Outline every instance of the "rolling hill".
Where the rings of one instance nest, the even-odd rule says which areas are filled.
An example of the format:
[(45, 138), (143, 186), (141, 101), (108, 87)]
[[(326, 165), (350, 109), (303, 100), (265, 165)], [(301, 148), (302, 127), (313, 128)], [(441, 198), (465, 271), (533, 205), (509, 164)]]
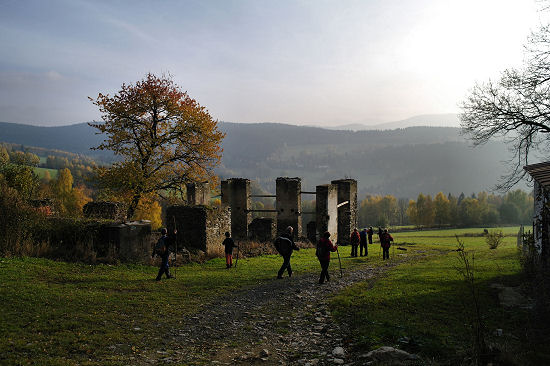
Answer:
[[(235, 177), (245, 177), (258, 181), (267, 191), (274, 192), (275, 178), (279, 176), (298, 176), (303, 178), (304, 189), (311, 190), (318, 184), (326, 183), (333, 179), (349, 177), (358, 179), (360, 196), (367, 194), (393, 194), (398, 197), (413, 198), (419, 193), (435, 194), (439, 191), (468, 194), (490, 189), (506, 171), (506, 164), (501, 163), (510, 156), (503, 144), (497, 141), (475, 149), (461, 136), (458, 128), (446, 127), (412, 127), (390, 130), (346, 131), (271, 123), (247, 124), (220, 122), (220, 129), (227, 134), (223, 142), (223, 158), (217, 172), (222, 178)], [(0, 141), (63, 150), (90, 156), (105, 161), (113, 161), (113, 155), (108, 152), (89, 150), (101, 142), (101, 137), (85, 123), (56, 127), (40, 127), (0, 122)]]

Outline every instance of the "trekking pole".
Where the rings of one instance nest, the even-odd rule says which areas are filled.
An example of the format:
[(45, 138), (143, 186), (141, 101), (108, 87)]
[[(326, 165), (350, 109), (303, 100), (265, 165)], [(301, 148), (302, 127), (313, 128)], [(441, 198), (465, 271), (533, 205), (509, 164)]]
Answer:
[(239, 257), (240, 245), (237, 245), (237, 254), (236, 256), (235, 267), (234, 267), (236, 270), (237, 266)]
[(176, 279), (177, 270), (176, 272), (177, 264), (177, 233), (175, 216), (173, 216), (174, 229), (175, 233), (175, 248), (174, 267), (174, 279)]
[(340, 271), (341, 277), (343, 277), (343, 273), (342, 268), (340, 257), (338, 249), (338, 246), (336, 249), (338, 257)]

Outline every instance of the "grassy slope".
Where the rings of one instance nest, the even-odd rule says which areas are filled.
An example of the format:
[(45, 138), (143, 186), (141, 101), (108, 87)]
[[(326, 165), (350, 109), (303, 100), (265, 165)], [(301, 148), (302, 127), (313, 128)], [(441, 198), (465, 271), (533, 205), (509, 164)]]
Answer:
[[(486, 326), (487, 342), (495, 344), (507, 354), (502, 357), (524, 364), (546, 360), (547, 355), (537, 354), (521, 346), (518, 340), (524, 336), (528, 315), (526, 311), (517, 308), (505, 309), (499, 306), (496, 291), (489, 287), (491, 283), (501, 283), (511, 287), (521, 284), (520, 266), (517, 254), (515, 233), (517, 228), (508, 228), (503, 231), (511, 236), (505, 237), (504, 243), (495, 250), (490, 250), (482, 237), (467, 236), (469, 231), (482, 231), (478, 229), (449, 230), (403, 233), (393, 235), (397, 243), (413, 252), (425, 251), (428, 255), (398, 266), (381, 279), (354, 285), (331, 300), (336, 316), (351, 323), (357, 350), (364, 352), (383, 345), (394, 346), (435, 359), (444, 364), (459, 364), (469, 357), (471, 346), (471, 332), (469, 326), (473, 308), (467, 287), (457, 268), (463, 268), (458, 258), (454, 234), (460, 235), (470, 256), (474, 255), (475, 274), (479, 291), (483, 320)], [(497, 328), (503, 330), (504, 336), (498, 338), (492, 335)], [(430, 248), (438, 250), (442, 255), (435, 256), (429, 253)], [(395, 256), (404, 252), (395, 249)]]

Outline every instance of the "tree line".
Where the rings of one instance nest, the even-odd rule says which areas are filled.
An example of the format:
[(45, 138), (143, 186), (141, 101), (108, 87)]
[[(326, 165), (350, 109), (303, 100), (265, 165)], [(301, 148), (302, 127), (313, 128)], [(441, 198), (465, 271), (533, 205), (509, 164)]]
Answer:
[(486, 192), (480, 192), (466, 197), (462, 192), (458, 197), (450, 193), (446, 195), (440, 192), (434, 197), (420, 193), (415, 201), (404, 198), (397, 198), (392, 195), (368, 195), (360, 202), (358, 212), (358, 227), (374, 226), (405, 225), (413, 225), (421, 227), (448, 226), (467, 226), (513, 224), (528, 224), (532, 222), (533, 208), (533, 195), (517, 188), (502, 195), (491, 194)]

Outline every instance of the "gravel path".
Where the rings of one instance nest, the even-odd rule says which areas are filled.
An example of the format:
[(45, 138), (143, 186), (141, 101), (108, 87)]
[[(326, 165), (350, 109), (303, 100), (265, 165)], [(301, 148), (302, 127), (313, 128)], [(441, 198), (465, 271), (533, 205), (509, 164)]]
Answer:
[[(331, 281), (322, 285), (318, 284), (318, 273), (300, 275), (269, 282), (219, 298), (203, 307), (195, 316), (186, 320), (168, 332), (157, 349), (147, 354), (144, 358), (132, 362), (146, 364), (167, 364), (171, 363), (195, 365), (200, 364), (241, 365), (315, 365), (356, 364), (357, 355), (351, 353), (349, 334), (346, 324), (338, 324), (333, 320), (328, 307), (327, 300), (333, 294), (352, 284), (378, 276), (389, 268), (405, 258), (390, 262), (378, 268), (371, 267), (365, 259), (365, 264), (352, 270), (344, 270), (344, 276), (340, 277), (337, 260), (333, 260), (330, 267)], [(345, 351), (341, 355), (338, 351)]]

